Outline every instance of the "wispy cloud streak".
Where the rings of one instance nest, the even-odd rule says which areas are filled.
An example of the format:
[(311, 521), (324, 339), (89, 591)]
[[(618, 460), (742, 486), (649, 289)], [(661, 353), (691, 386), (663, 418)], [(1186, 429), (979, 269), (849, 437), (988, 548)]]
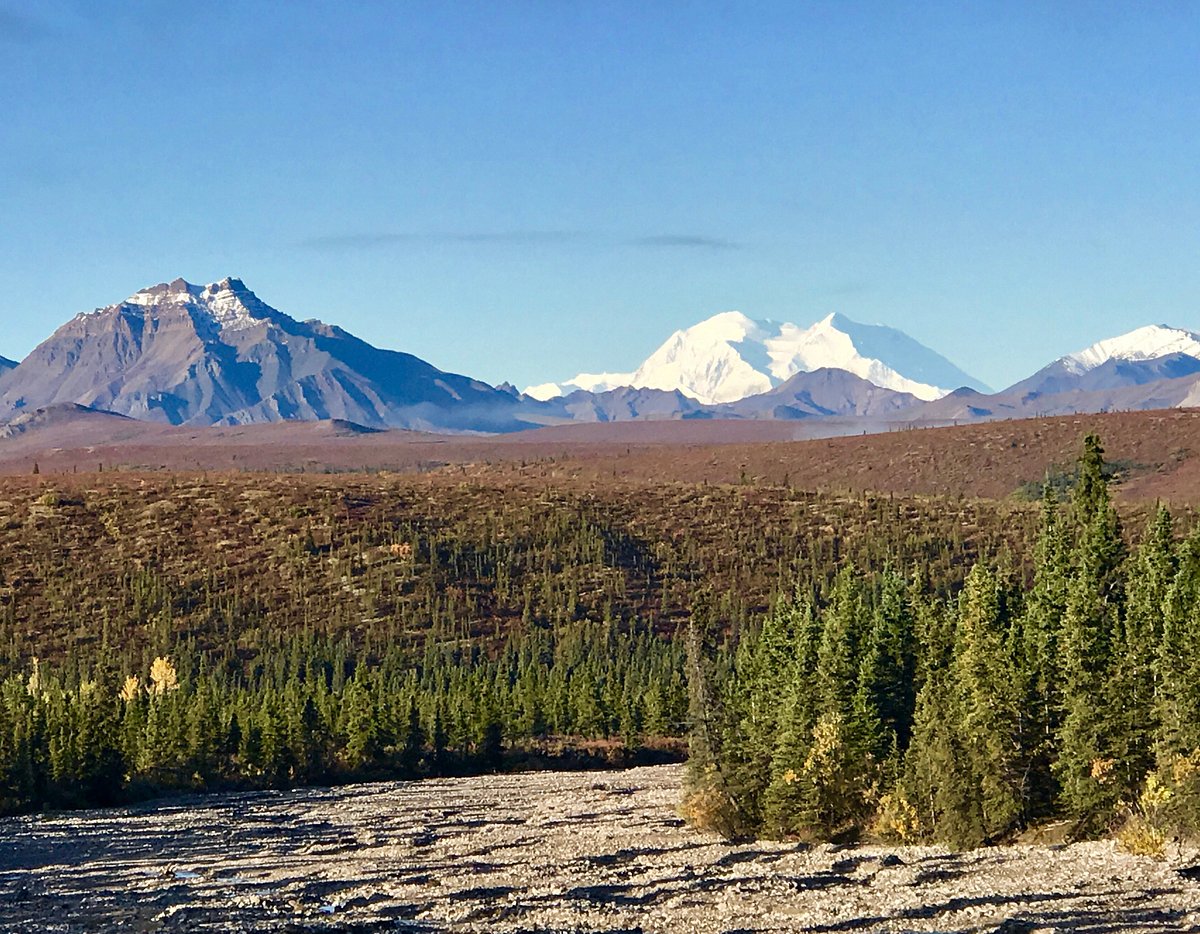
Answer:
[(582, 244), (606, 248), (621, 247), (645, 249), (673, 249), (733, 250), (742, 249), (740, 244), (726, 239), (690, 234), (661, 234), (630, 237), (605, 236), (576, 230), (515, 230), (511, 231), (402, 232), (366, 232), (314, 237), (301, 240), (295, 245), (307, 249), (328, 252), (366, 250), (397, 246), (454, 245), (537, 246), (556, 246)]
[(650, 236), (636, 237), (625, 242), (631, 246), (654, 248), (680, 248), (714, 250), (733, 250), (742, 249), (741, 244), (725, 239), (699, 235), (681, 234), (662, 234)]
[(368, 249), (398, 245), (446, 244), (551, 245), (588, 239), (585, 235), (577, 231), (524, 231), (474, 232), (431, 232), (423, 233), (377, 232), (324, 236), (305, 239), (298, 245), (319, 250), (343, 250)]

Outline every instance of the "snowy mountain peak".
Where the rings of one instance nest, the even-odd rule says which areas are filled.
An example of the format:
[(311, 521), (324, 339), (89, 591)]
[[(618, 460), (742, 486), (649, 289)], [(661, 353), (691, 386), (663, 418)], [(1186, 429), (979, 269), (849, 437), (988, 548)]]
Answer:
[(738, 311), (719, 313), (672, 335), (632, 373), (581, 374), (563, 383), (548, 383), (525, 390), (530, 396), (543, 399), (580, 389), (603, 391), (620, 386), (676, 390), (707, 404), (731, 402), (765, 392), (799, 373), (825, 368), (842, 369), (884, 388), (905, 392), (924, 400), (935, 399), (962, 385), (986, 388), (939, 355), (897, 330), (879, 325), (863, 325), (835, 312), (806, 328), (789, 323), (753, 319)]
[(729, 311), (716, 314), (688, 328), (675, 332), (675, 336), (683, 336), (694, 339), (729, 340), (743, 340), (761, 330), (763, 323), (753, 320), (740, 311)]
[(242, 330), (256, 326), (269, 315), (265, 305), (237, 278), (227, 277), (217, 282), (202, 286), (190, 283), (181, 278), (168, 283), (163, 283), (140, 290), (118, 305), (99, 310), (106, 311), (125, 306), (150, 310), (166, 306), (182, 306), (203, 322), (220, 330)]
[(1122, 335), (1100, 341), (1083, 350), (1064, 357), (1060, 360), (1069, 372), (1079, 374), (1095, 369), (1111, 359), (1134, 361), (1146, 361), (1177, 354), (1200, 358), (1200, 334), (1161, 324), (1141, 327)]

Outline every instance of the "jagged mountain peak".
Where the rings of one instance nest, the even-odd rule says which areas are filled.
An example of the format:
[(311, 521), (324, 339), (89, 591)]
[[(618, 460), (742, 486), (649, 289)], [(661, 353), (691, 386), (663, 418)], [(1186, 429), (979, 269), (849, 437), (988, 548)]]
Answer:
[(92, 314), (116, 311), (133, 311), (144, 316), (166, 308), (184, 308), (201, 321), (220, 330), (250, 328), (259, 325), (262, 321), (280, 317), (281, 313), (267, 306), (239, 278), (228, 277), (206, 285), (193, 284), (182, 278), (141, 289), (122, 302), (98, 310)]
[(0, 422), (39, 407), (69, 402), (149, 420), (183, 424), (231, 424), (292, 420), (340, 419), (373, 427), (466, 430), (508, 430), (529, 426), (514, 415), (519, 400), (480, 382), (441, 370), (409, 354), (376, 348), (344, 331), (315, 320), (300, 322), (264, 303), (239, 278), (231, 277), (201, 286), (180, 278), (141, 289), (125, 300), (76, 317), (59, 328), (27, 357), (31, 365), (6, 372), (0, 380)]

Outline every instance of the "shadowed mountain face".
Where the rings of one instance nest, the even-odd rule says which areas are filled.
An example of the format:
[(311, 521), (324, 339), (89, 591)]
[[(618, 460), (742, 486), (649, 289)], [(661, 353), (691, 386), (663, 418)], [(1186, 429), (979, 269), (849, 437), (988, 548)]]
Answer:
[(808, 372), (797, 373), (782, 384), (766, 392), (720, 407), (719, 414), (724, 417), (793, 419), (829, 416), (886, 416), (904, 412), (922, 403), (913, 395), (880, 387), (845, 370), (833, 368), (823, 368)]
[(1175, 353), (1148, 360), (1133, 360), (1113, 358), (1082, 372), (1071, 366), (1069, 360), (1060, 359), (1004, 391), (1004, 396), (1023, 396), (1033, 393), (1046, 395), (1067, 392), (1091, 392), (1122, 389), (1133, 386), (1139, 386), (1158, 381), (1182, 378), (1200, 373), (1200, 359), (1183, 353)]
[(600, 422), (707, 417), (707, 407), (677, 390), (673, 391), (626, 387), (595, 393), (580, 390), (563, 397), (553, 399), (543, 404), (543, 408), (558, 412), (563, 420), (578, 422)]
[(623, 387), (601, 392), (578, 391), (540, 403), (536, 417), (545, 423), (680, 419), (771, 419), (790, 420), (837, 416), (862, 416), (885, 417), (921, 405), (913, 395), (882, 388), (845, 370), (823, 367), (815, 371), (797, 373), (777, 387), (735, 402), (717, 405), (706, 405), (678, 390)]
[[(1142, 382), (1126, 382), (1110, 388), (1085, 388), (1091, 381), (1091, 373), (1059, 381), (1056, 376), (1046, 382), (1052, 391), (1023, 390), (1023, 383), (1001, 393), (986, 395), (963, 389), (913, 410), (911, 417), (929, 421), (967, 421), (1003, 418), (1023, 418), (1088, 413), (1194, 407), (1200, 403), (1200, 371), (1172, 378), (1148, 379)], [(1096, 371), (1096, 382), (1103, 384), (1113, 368), (1107, 364)], [(1109, 373), (1097, 372), (1109, 368)]]
[(339, 328), (316, 321), (297, 321), (263, 303), (236, 278), (201, 287), (179, 280), (142, 290), (123, 302), (72, 319), (38, 347), (20, 365), (0, 375), (0, 422), (29, 410), (68, 402), (148, 420), (178, 424), (237, 424), (294, 420), (340, 419), (368, 426), (450, 430), (512, 430), (529, 426), (517, 416), (522, 404), (511, 394), (463, 376), (446, 373), (412, 355), (375, 348)]
[(0, 375), (16, 367), (17, 363), (2, 356), (0, 356)]
[(106, 439), (114, 429), (127, 423), (134, 426), (138, 423), (124, 416), (72, 404), (57, 404), (49, 407), (26, 411), (4, 424), (0, 424), (0, 439), (16, 437), (31, 432), (44, 432), (50, 429), (64, 427), (72, 432), (84, 426), (93, 431), (99, 441)]

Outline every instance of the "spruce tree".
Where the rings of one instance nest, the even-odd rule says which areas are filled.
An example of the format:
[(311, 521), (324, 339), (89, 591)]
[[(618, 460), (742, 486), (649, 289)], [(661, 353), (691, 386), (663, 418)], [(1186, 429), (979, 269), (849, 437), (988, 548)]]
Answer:
[(948, 667), (930, 668), (917, 698), (912, 739), (904, 757), (901, 790), (905, 800), (916, 810), (918, 830), (932, 839), (955, 848), (967, 849), (982, 845), (986, 839), (981, 804), (967, 750), (962, 747), (959, 725), (962, 718)]
[(685, 790), (684, 810), (697, 825), (713, 829), (727, 836), (734, 836), (744, 831), (747, 822), (733, 794), (727, 778), (724, 742), (727, 732), (727, 724), (716, 671), (717, 627), (710, 593), (701, 590), (695, 597), (685, 635), (688, 690), (688, 734), (689, 752)]
[(1150, 521), (1143, 541), (1133, 561), (1128, 578), (1125, 612), (1108, 687), (1107, 707), (1111, 710), (1114, 729), (1112, 753), (1118, 764), (1117, 777), (1125, 797), (1131, 798), (1154, 765), (1154, 750), (1160, 712), (1156, 698), (1160, 693), (1159, 654), (1163, 636), (1168, 595), (1177, 571), (1171, 514), (1161, 505)]
[(1022, 818), (1025, 793), (1021, 736), (1022, 700), (1013, 662), (1006, 646), (1006, 626), (999, 584), (992, 573), (977, 563), (967, 578), (960, 598), (955, 647), (950, 669), (957, 721), (951, 724), (965, 757), (966, 793), (977, 796), (981, 835), (984, 840), (995, 840), (1014, 828)]
[(798, 669), (798, 652), (803, 652), (801, 633), (812, 628), (811, 603), (799, 593), (792, 600), (780, 601), (764, 621), (759, 632), (746, 632), (738, 646), (725, 702), (728, 709), (729, 730), (725, 740), (729, 755), (728, 780), (735, 797), (745, 802), (746, 820), (753, 825), (760, 825), (762, 796), (771, 778), (771, 766), (781, 727), (781, 720), (795, 701), (793, 684), (807, 680), (812, 674)]
[(1121, 795), (1116, 748), (1120, 723), (1110, 707), (1107, 688), (1117, 641), (1123, 598), (1119, 569), (1124, 553), (1119, 520), (1111, 504), (1099, 438), (1088, 435), (1079, 465), (1079, 477), (1071, 504), (1077, 531), (1073, 576), (1069, 582), (1060, 643), (1062, 687), (1062, 716), (1058, 734), (1059, 753), (1054, 769), (1061, 786), (1061, 800), (1068, 814), (1096, 826), (1108, 817)]
[(804, 817), (805, 802), (813, 796), (812, 782), (806, 777), (805, 767), (811, 747), (813, 730), (817, 722), (816, 681), (818, 652), (822, 636), (822, 623), (807, 598), (798, 598), (796, 607), (801, 614), (792, 631), (796, 642), (793, 660), (781, 693), (774, 735), (771, 739), (771, 756), (757, 817), (762, 827), (769, 836), (781, 837), (799, 831)]
[(1030, 818), (1051, 814), (1058, 796), (1057, 783), (1052, 770), (1063, 709), (1060, 642), (1071, 572), (1070, 564), (1072, 547), (1067, 526), (1052, 486), (1047, 482), (1044, 489), (1041, 512), (1041, 528), (1034, 552), (1034, 578), (1018, 621), (1015, 654), (1019, 687), (1024, 698), (1021, 745), (1025, 749), (1028, 778), (1026, 785), (1026, 808)]
[(1158, 764), (1165, 769), (1171, 768), (1179, 757), (1192, 755), (1200, 750), (1200, 526), (1181, 545), (1176, 574), (1167, 592), (1158, 662), (1160, 677), (1156, 707), (1158, 721), (1154, 746)]
[(858, 688), (854, 702), (854, 714), (858, 731), (868, 746), (867, 751), (877, 762), (891, 758), (905, 748), (910, 742), (915, 703), (916, 653), (913, 613), (904, 581), (888, 569), (882, 576), (879, 596), (873, 611), (858, 674)]
[[(829, 603), (821, 614), (820, 636), (816, 646), (812, 690), (795, 689), (791, 700), (787, 738), (777, 749), (772, 768), (772, 787), (768, 811), (771, 822), (823, 836), (839, 832), (867, 812), (873, 791), (877, 790), (882, 763), (873, 755), (879, 736), (863, 729), (865, 723), (878, 724), (877, 716), (866, 717), (856, 706), (861, 649), (867, 616), (861, 579), (854, 567), (847, 565), (838, 574), (830, 592)], [(805, 737), (805, 720), (812, 722)]]

